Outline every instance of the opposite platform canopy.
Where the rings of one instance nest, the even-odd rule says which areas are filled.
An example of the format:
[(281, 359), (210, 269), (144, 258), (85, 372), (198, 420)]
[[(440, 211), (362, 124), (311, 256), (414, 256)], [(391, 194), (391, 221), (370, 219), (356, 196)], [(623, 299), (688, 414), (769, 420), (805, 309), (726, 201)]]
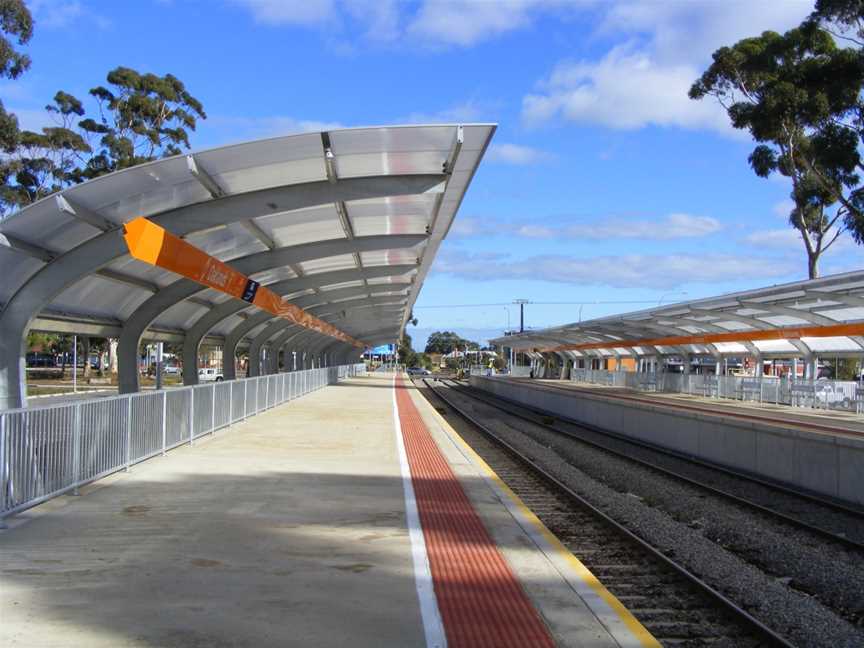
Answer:
[(862, 354), (864, 347), (864, 270), (848, 273), (654, 308), (508, 336), (492, 340), (494, 344), (520, 350), (554, 351), (574, 357), (629, 357), (647, 355), (755, 355), (779, 357)]
[[(0, 304), (0, 335), (15, 337), (21, 328), (111, 336), (138, 327), (143, 338), (180, 341), (191, 328), (218, 341), (242, 330), (241, 340), (251, 340), (273, 322), (251, 305), (131, 258), (122, 244), (122, 225), (141, 215), (284, 296), (288, 300), (367, 345), (398, 339), (437, 250), (447, 232), (496, 126), (480, 124), (359, 128), (295, 135), (238, 144), (165, 159), (107, 175), (52, 195), (0, 221)], [(8, 341), (20, 352), (17, 340)]]

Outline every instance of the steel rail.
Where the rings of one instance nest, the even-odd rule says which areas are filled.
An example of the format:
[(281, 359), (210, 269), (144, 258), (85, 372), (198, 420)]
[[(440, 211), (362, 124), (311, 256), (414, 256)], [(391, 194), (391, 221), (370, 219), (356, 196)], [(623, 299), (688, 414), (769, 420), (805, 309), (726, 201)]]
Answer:
[[(639, 439), (635, 439), (621, 434), (575, 420), (568, 417), (525, 405), (497, 395), (492, 396), (497, 399), (542, 415), (554, 417), (569, 424), (639, 446), (643, 447), (745, 480), (806, 500), (858, 517), (864, 518), (864, 510), (842, 502), (802, 490), (749, 473), (735, 470), (726, 466)], [(584, 393), (597, 394), (590, 389), (562, 387), (545, 383), (541, 385), (529, 385), (533, 388), (541, 390), (548, 389), (563, 393)], [(610, 398), (636, 401), (653, 405), (657, 401), (618, 395), (609, 395)], [(677, 409), (670, 405), (662, 405), (670, 409)], [(717, 411), (705, 409), (709, 413)], [(761, 421), (761, 417), (752, 417)]]
[[(685, 461), (691, 461), (687, 457), (661, 449), (655, 446), (638, 442), (632, 442), (626, 437), (574, 422), (568, 419), (495, 397), (482, 397), (461, 386), (455, 386), (460, 393), (513, 416), (575, 441), (607, 452), (621, 458), (643, 466), (667, 476), (750, 508), (841, 544), (864, 551), (864, 543), (822, 528), (740, 496), (678, 473), (648, 460), (635, 457), (597, 442), (586, 439), (572, 432), (561, 430), (496, 403), (491, 400), (504, 400), (508, 406), (535, 412), (539, 416), (553, 417), (595, 433), (605, 434), (615, 439), (641, 447)], [(783, 491), (798, 497), (797, 491)], [(864, 513), (852, 512), (864, 520)], [(702, 464), (703, 468), (715, 469), (714, 466)], [(731, 472), (733, 476), (740, 477), (737, 473)], [(769, 488), (775, 487), (765, 484)]]
[(493, 432), (486, 426), (454, 404), (452, 400), (444, 396), (424, 379), (425, 386), (464, 419), (505, 450), (543, 480), (551, 484), (580, 506), (604, 522), (703, 592), (775, 645), (787, 648), (795, 648), (795, 645), (741, 608), (731, 600), (683, 566), (671, 559), (658, 549), (631, 531), (577, 493), (530, 458)]

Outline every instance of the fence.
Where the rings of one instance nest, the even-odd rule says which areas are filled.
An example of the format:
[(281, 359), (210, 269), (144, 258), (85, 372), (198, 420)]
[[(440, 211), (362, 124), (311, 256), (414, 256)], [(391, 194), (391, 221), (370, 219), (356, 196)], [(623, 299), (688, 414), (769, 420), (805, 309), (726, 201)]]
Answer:
[(723, 376), (711, 374), (688, 374), (594, 370), (573, 368), (571, 372), (571, 380), (577, 382), (630, 388), (635, 390), (690, 394), (721, 399), (733, 399), (811, 408), (840, 410), (861, 413), (864, 408), (864, 386), (854, 381), (810, 380), (794, 380), (770, 376), (757, 377), (749, 376)]
[(0, 413), (0, 524), (3, 518), (157, 455), (276, 406), (343, 379), (366, 373), (364, 363), (293, 372), (165, 390), (5, 411)]

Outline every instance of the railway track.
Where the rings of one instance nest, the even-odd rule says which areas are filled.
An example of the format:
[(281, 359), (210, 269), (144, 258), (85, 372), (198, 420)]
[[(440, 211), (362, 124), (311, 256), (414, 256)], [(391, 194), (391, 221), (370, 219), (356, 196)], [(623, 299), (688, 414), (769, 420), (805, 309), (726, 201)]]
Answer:
[(793, 646), (788, 641), (691, 572), (613, 519), (558, 479), (538, 463), (460, 407), (440, 389), (423, 380), (426, 389), (447, 406), (471, 425), (466, 431), (467, 440), (474, 449), (543, 522), (604, 584), (664, 646)]
[(672, 451), (604, 431), (599, 431), (538, 410), (514, 403), (463, 385), (450, 380), (451, 385), (463, 395), (574, 441), (594, 447), (725, 499), (851, 549), (864, 551), (864, 512), (843, 504), (797, 491), (728, 469), (684, 456)]

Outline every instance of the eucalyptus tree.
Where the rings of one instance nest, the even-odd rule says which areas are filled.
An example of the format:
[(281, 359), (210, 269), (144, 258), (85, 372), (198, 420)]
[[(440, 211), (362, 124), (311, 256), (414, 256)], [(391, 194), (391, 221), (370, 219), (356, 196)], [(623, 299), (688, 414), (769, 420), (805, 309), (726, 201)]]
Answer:
[[(25, 45), (31, 39), (33, 31), (33, 22), (31, 14), (22, 0), (0, 0), (0, 78), (17, 79), (30, 67), (31, 61), (28, 55), (15, 48)], [(4, 188), (9, 178), (15, 173), (15, 164), (8, 156), (16, 149), (20, 140), (19, 124), (15, 115), (8, 112), (0, 99), (0, 148), (3, 154), (0, 160), (0, 181)], [(2, 187), (0, 189), (0, 201), (4, 200)]]
[(198, 119), (207, 118), (201, 102), (191, 95), (180, 80), (171, 74), (160, 76), (151, 73), (143, 74), (126, 67), (118, 67), (108, 73), (106, 85), (93, 88), (89, 93), (98, 113), (93, 117), (86, 116), (85, 104), (72, 94), (62, 91), (56, 93), (52, 103), (46, 106), (47, 115), (53, 123), (37, 132), (24, 131), (19, 134), (16, 145), (7, 153), (15, 171), (5, 176), (0, 199), (0, 211), (12, 211), (73, 184), (159, 158), (178, 154), (190, 148), (189, 133), (195, 130)]
[(862, 114), (861, 89), (864, 82), (864, 62), (858, 49), (838, 46), (833, 36), (816, 21), (810, 20), (782, 35), (769, 31), (717, 50), (709, 67), (690, 89), (690, 98), (699, 100), (712, 95), (723, 106), (735, 128), (748, 130), (757, 143), (749, 157), (749, 163), (756, 174), (763, 177), (778, 173), (791, 179), (794, 206), (789, 216), (790, 224), (799, 231), (808, 257), (809, 277), (817, 278), (819, 258), (837, 239), (842, 228), (848, 228), (858, 242), (864, 242), (863, 196), (859, 197), (860, 171), (864, 169), (858, 148)]

